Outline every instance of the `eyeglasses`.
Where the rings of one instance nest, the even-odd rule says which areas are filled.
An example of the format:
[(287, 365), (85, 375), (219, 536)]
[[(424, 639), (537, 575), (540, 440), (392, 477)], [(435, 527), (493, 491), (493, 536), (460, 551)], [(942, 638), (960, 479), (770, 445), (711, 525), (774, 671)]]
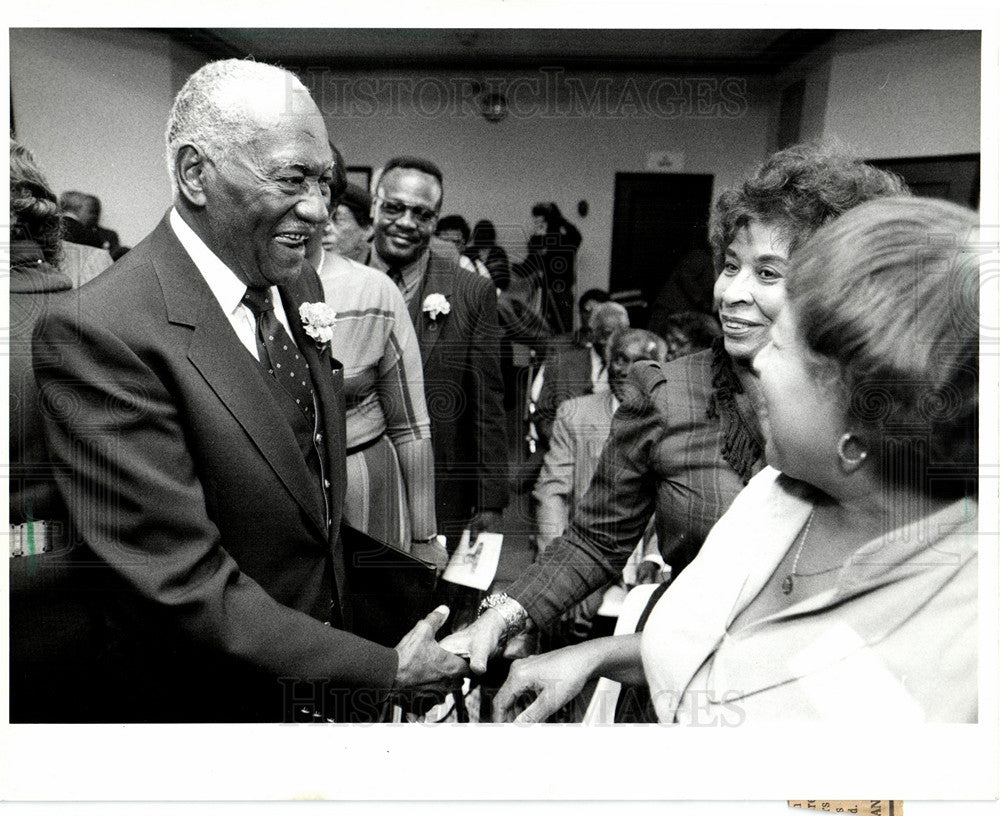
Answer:
[(386, 200), (380, 196), (376, 196), (380, 212), (391, 220), (395, 220), (403, 216), (405, 212), (410, 212), (414, 221), (423, 226), (431, 225), (437, 217), (437, 212), (421, 206), (410, 206), (398, 201)]

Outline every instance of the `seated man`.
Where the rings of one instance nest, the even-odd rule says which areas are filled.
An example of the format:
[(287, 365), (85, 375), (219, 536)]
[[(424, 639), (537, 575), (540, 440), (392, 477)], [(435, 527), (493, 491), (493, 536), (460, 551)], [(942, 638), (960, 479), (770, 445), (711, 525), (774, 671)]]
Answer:
[(60, 206), (63, 212), (64, 224), (64, 239), (70, 242), (106, 250), (115, 261), (128, 251), (128, 247), (122, 247), (117, 233), (99, 225), (102, 208), (100, 199), (94, 195), (77, 191), (68, 191), (60, 197)]
[(556, 411), (561, 403), (569, 398), (608, 390), (608, 374), (605, 356), (608, 343), (615, 332), (629, 327), (629, 316), (624, 306), (612, 301), (595, 305), (591, 313), (588, 324), (590, 345), (570, 344), (552, 341), (532, 388), (535, 407), (532, 418), (537, 430), (541, 449), (547, 448)]
[(549, 449), (544, 456), (542, 468), (533, 493), (537, 505), (538, 539), (539, 551), (564, 531), (576, 499), (586, 491), (610, 432), (612, 418), (624, 394), (628, 372), (636, 360), (666, 361), (667, 347), (663, 339), (649, 331), (638, 329), (624, 329), (615, 333), (608, 350), (608, 390), (568, 399), (557, 408)]
[(94, 197), (79, 191), (72, 190), (64, 192), (60, 197), (59, 202), (62, 213), (63, 239), (76, 244), (99, 248), (103, 248), (101, 238), (96, 228), (99, 215)]
[[(538, 532), (537, 543), (539, 555), (550, 542), (563, 533), (577, 499), (585, 493), (610, 434), (612, 418), (625, 394), (628, 373), (633, 363), (639, 360), (666, 361), (667, 347), (663, 339), (646, 330), (624, 329), (613, 335), (608, 354), (608, 374), (609, 390), (566, 400), (558, 408), (549, 447), (534, 492)], [(566, 612), (557, 626), (557, 641), (549, 646), (555, 647), (587, 637), (604, 596), (604, 590), (599, 590)], [(639, 544), (628, 565), (629, 583), (651, 582), (657, 579), (665, 565), (658, 551), (655, 533), (650, 532)]]

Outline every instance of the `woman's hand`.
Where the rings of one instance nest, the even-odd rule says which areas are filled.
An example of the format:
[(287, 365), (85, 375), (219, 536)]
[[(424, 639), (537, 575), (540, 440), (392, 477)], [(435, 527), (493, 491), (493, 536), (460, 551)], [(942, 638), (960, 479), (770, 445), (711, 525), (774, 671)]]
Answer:
[(487, 609), (479, 618), (467, 627), (451, 634), (439, 642), (442, 648), (455, 654), (468, 658), (471, 671), (476, 674), (483, 674), (486, 670), (488, 660), (499, 651), (501, 642), (506, 626), (503, 616), (495, 609)]
[(591, 676), (596, 663), (593, 646), (601, 641), (593, 641), (514, 661), (506, 681), (494, 699), (494, 722), (535, 723), (544, 721), (579, 694)]
[(541, 723), (579, 694), (588, 680), (599, 675), (621, 683), (636, 685), (645, 683), (640, 651), (641, 633), (601, 638), (544, 654), (513, 662), (507, 680), (494, 699), (494, 722)]

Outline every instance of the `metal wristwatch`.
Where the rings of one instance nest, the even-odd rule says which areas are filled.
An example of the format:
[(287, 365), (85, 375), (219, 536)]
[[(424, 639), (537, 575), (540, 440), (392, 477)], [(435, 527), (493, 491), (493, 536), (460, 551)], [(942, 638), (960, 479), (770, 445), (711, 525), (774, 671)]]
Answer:
[(517, 601), (504, 592), (489, 595), (483, 599), (478, 610), (479, 617), (488, 609), (494, 609), (500, 613), (504, 622), (504, 628), (500, 637), (500, 646), (505, 645), (510, 638), (525, 630), (528, 622), (528, 614), (524, 607)]

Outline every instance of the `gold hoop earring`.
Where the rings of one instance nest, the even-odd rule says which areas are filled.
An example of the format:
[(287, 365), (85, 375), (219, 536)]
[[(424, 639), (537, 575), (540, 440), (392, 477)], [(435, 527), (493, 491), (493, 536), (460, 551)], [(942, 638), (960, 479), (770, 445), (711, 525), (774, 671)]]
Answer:
[(840, 438), (838, 444), (837, 451), (840, 462), (843, 468), (849, 473), (856, 471), (865, 461), (868, 455), (867, 451), (858, 441), (859, 451), (855, 456), (849, 455), (846, 450), (847, 446), (851, 441), (856, 439), (852, 433), (846, 432)]

